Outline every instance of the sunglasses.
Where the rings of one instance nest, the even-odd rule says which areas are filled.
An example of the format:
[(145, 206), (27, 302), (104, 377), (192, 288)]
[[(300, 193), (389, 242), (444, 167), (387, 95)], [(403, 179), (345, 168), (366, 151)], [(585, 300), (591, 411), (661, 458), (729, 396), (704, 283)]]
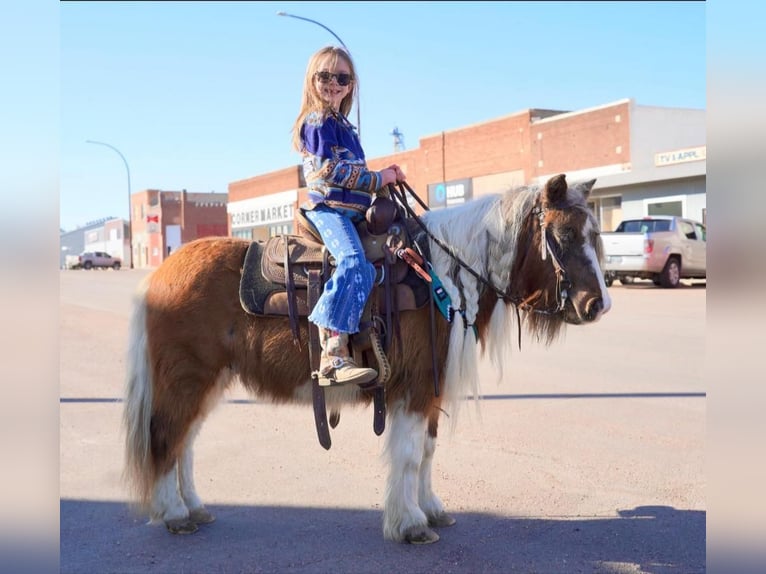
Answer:
[(329, 83), (333, 77), (335, 78), (339, 86), (345, 86), (349, 85), (352, 79), (351, 74), (345, 73), (334, 74), (327, 71), (320, 71), (315, 73), (315, 77), (323, 84)]

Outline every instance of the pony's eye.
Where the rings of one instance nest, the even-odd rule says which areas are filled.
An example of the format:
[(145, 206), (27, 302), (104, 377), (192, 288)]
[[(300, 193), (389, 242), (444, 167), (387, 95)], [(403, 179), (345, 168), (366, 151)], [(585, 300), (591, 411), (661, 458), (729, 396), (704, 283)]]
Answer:
[(561, 243), (571, 243), (575, 236), (575, 231), (571, 228), (566, 227), (561, 230), (558, 236)]

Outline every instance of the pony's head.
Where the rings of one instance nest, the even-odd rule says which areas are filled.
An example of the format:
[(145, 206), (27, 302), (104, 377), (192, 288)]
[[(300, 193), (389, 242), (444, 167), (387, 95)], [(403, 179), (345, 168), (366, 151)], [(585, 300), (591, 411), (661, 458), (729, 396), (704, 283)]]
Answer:
[(586, 201), (596, 180), (569, 186), (564, 175), (558, 175), (549, 179), (538, 193), (527, 217), (512, 271), (509, 292), (522, 310), (526, 310), (532, 327), (551, 338), (563, 323), (582, 324), (594, 322), (610, 309), (611, 303), (601, 268), (603, 253), (599, 225)]

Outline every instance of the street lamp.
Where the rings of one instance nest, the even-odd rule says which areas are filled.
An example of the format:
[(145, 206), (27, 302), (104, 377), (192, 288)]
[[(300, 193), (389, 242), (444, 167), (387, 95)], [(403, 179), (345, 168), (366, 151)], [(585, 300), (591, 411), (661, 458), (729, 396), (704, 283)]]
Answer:
[(128, 163), (122, 153), (116, 148), (110, 144), (98, 141), (86, 140), (86, 143), (101, 145), (110, 148), (119, 155), (124, 163), (126, 169), (127, 175), (129, 209), (128, 213), (129, 217), (128, 238), (129, 242), (129, 254), (130, 268), (133, 269), (133, 255), (132, 232), (132, 212), (131, 195), (130, 172)]
[[(341, 45), (350, 56), (350, 51), (340, 37), (328, 27), (321, 23), (312, 19), (307, 18), (287, 13), (283, 11), (279, 11), (276, 15), (293, 18), (309, 22), (317, 25), (329, 32)], [(357, 88), (356, 108), (357, 116), (357, 131), (361, 141), (360, 108), (359, 92)]]

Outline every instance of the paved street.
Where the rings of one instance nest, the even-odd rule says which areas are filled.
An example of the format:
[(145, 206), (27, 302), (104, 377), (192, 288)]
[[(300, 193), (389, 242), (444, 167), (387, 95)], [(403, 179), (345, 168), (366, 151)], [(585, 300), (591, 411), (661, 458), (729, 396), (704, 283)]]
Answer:
[(521, 352), (514, 346), (510, 372), (499, 382), (489, 365), (481, 362), (483, 399), (478, 416), (465, 407), (455, 434), (442, 430), (435, 455), (433, 485), (458, 524), (438, 531), (442, 540), (425, 548), (383, 541), (381, 524), (386, 472), (381, 455), (384, 438), (373, 435), (371, 410), (344, 410), (329, 452), (318, 445), (311, 409), (254, 403), (236, 388), (208, 419), (195, 445), (197, 491), (218, 520), (190, 536), (174, 536), (129, 512), (120, 478), (122, 466), (121, 406), (130, 295), (146, 272), (124, 269), (120, 271), (60, 271), (60, 435), (61, 571), (67, 573), (362, 573), (366, 572), (469, 573), (699, 573), (705, 571), (706, 484), (704, 470), (706, 391), (703, 382), (706, 292), (704, 283), (685, 284), (674, 291), (655, 288), (650, 282), (612, 286), (613, 309), (598, 325), (568, 328), (565, 338), (544, 349), (523, 336)]

